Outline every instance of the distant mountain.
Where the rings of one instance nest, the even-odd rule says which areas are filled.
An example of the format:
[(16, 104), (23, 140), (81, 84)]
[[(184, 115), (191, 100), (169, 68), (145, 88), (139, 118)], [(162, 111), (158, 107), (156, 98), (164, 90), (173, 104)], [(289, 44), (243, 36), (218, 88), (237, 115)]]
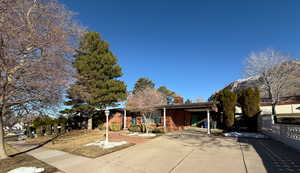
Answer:
[[(264, 91), (262, 88), (262, 85), (260, 81), (259, 82), (259, 77), (249, 77), (251, 78), (241, 79), (237, 80), (225, 86), (224, 89), (229, 90), (230, 90), (237, 93), (242, 90), (246, 88), (252, 87), (256, 87), (260, 89), (261, 93), (260, 92), (261, 98), (268, 98), (268, 96)], [(290, 85), (286, 93), (284, 93), (283, 97), (291, 96), (295, 96), (300, 95), (300, 71), (298, 71), (293, 75), (292, 80), (299, 81), (298, 83), (297, 81), (298, 85)], [(296, 61), (293, 63), (299, 64), (299, 69), (300, 67), (300, 60)]]

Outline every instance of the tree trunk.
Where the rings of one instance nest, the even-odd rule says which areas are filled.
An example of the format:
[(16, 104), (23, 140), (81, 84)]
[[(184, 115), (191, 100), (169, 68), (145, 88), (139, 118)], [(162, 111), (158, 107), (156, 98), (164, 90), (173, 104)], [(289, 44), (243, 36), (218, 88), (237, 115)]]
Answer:
[(272, 122), (273, 124), (277, 123), (276, 111), (275, 107), (276, 109), (276, 104), (274, 103), (272, 103)]
[(149, 132), (147, 125), (148, 124), (145, 124), (146, 132), (147, 135)]
[(0, 113), (0, 160), (3, 159), (7, 158), (8, 157), (5, 149), (4, 136), (4, 128), (2, 116)]
[(276, 104), (272, 103), (272, 115), (275, 116), (276, 116), (276, 108), (275, 110)]
[(148, 124), (147, 119), (145, 115), (143, 115), (144, 119), (144, 124), (146, 129), (146, 133), (147, 135), (149, 131), (147, 126)]
[(88, 120), (88, 130), (92, 130), (92, 126), (93, 122), (92, 123), (92, 118), (91, 116)]

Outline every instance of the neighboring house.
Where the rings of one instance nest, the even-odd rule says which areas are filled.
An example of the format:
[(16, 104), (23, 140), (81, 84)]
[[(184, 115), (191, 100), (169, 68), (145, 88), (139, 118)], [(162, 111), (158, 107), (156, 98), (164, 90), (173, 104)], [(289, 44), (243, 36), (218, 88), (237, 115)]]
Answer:
[[(291, 97), (283, 97), (281, 98), (281, 102), (279, 103), (275, 106), (276, 116), (277, 123), (298, 124), (300, 124), (300, 96), (293, 96)], [(260, 108), (261, 112), (260, 115), (263, 116), (271, 115), (272, 113), (272, 108), (270, 99), (263, 98), (261, 99)], [(241, 117), (242, 116), (242, 112), (241, 107), (237, 106), (236, 107), (235, 116), (237, 119)]]
[[(280, 103), (276, 105), (275, 109), (276, 113), (276, 121), (277, 123), (290, 124), (300, 124), (300, 108), (299, 110), (300, 104), (300, 99), (299, 101), (287, 102)], [(271, 115), (272, 113), (272, 107), (270, 103), (262, 103), (260, 107), (262, 112), (261, 111), (261, 115)]]

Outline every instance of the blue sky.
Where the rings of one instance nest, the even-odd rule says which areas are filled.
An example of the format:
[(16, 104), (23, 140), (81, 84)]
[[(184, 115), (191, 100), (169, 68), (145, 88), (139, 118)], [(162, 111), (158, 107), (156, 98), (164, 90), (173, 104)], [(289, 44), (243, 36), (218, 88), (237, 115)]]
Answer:
[(191, 0), (75, 0), (60, 0), (69, 9), (78, 13), (76, 17), (80, 22), (89, 29), (100, 33), (103, 39), (110, 43), (112, 51), (118, 58), (124, 74), (121, 79), (125, 81), (130, 91), (138, 77), (148, 77), (154, 81), (157, 87), (164, 85), (186, 98), (195, 99), (196, 95), (207, 98), (213, 93), (233, 81), (243, 77), (244, 58), (252, 51), (260, 51), (270, 47), (296, 56), (300, 56), (300, 1), (296, 0)]

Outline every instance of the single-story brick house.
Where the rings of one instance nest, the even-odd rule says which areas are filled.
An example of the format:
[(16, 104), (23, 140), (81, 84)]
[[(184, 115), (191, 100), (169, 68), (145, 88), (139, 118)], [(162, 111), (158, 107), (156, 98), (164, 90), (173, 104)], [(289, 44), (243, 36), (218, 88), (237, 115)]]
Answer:
[[(201, 103), (183, 104), (165, 105), (159, 106), (154, 114), (152, 122), (153, 122), (152, 126), (163, 127), (168, 131), (177, 130), (182, 130), (188, 127), (194, 126), (203, 127), (203, 126), (208, 127), (208, 124), (211, 125), (219, 121), (217, 117), (217, 107), (215, 103), (211, 102), (203, 102)], [(123, 108), (118, 108), (116, 109), (110, 109), (111, 113), (111, 116), (109, 116), (109, 124), (113, 123), (113, 122), (122, 124), (122, 127), (125, 129), (129, 127), (133, 124), (141, 124), (142, 120), (142, 116), (136, 113), (130, 112)], [(209, 119), (210, 123), (205, 122)]]

